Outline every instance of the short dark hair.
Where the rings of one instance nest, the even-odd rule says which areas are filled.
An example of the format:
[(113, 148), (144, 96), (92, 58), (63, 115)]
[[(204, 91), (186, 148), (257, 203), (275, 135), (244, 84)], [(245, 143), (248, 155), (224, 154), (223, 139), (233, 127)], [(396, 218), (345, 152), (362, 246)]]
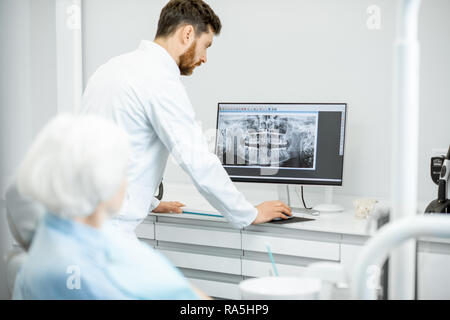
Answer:
[(170, 0), (164, 7), (161, 12), (158, 24), (157, 32), (155, 37), (165, 37), (171, 35), (180, 26), (184, 24), (189, 24), (193, 26), (197, 36), (208, 31), (208, 26), (210, 26), (215, 35), (219, 34), (222, 26), (219, 18), (210, 7), (208, 4), (201, 0)]

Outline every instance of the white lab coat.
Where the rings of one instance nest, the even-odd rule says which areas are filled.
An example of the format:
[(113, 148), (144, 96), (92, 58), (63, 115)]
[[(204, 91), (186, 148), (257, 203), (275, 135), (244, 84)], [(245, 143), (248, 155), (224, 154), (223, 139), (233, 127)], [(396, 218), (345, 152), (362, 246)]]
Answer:
[(131, 232), (158, 204), (153, 195), (161, 180), (170, 152), (183, 169), (191, 178), (199, 192), (208, 200), (211, 205), (224, 215), (234, 227), (241, 228), (252, 223), (257, 216), (257, 209), (249, 203), (233, 184), (221, 164), (217, 156), (209, 151), (201, 129), (195, 121), (195, 114), (185, 89), (180, 79), (180, 71), (175, 61), (164, 48), (151, 41), (142, 41), (137, 50), (113, 58), (99, 68), (90, 79), (84, 92), (82, 112), (100, 115), (114, 121), (128, 133), (132, 149), (129, 167), (129, 185), (125, 202), (116, 221)]

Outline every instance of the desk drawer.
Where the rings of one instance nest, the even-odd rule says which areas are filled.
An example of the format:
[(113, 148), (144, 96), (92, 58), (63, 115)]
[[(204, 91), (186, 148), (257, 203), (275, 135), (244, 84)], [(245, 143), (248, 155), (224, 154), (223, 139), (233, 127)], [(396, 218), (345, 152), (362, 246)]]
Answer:
[(339, 243), (335, 243), (312, 240), (307, 240), (291, 238), (284, 238), (273, 236), (266, 236), (248, 233), (243, 233), (242, 238), (242, 244), (243, 250), (262, 252), (267, 252), (266, 244), (269, 244), (272, 252), (279, 254), (327, 260), (339, 261), (340, 257), (340, 250)]
[(241, 295), (240, 290), (238, 284), (228, 283), (216, 281), (188, 278), (189, 282), (194, 286), (202, 291), (207, 295), (213, 297), (228, 299), (241, 300)]
[[(248, 260), (242, 260), (242, 275), (252, 277), (259, 277), (274, 276), (273, 268), (271, 263), (267, 262)], [(302, 266), (298, 266), (276, 263), (276, 265), (279, 276), (301, 276), (307, 267)]]
[(183, 252), (169, 250), (157, 249), (164, 255), (177, 267), (208, 271), (231, 274), (241, 275), (241, 261), (239, 257), (235, 258), (215, 256), (211, 255), (195, 253)]
[(135, 233), (138, 238), (145, 239), (155, 239), (154, 224), (154, 223), (143, 222), (136, 227), (135, 232)]
[(185, 226), (160, 223), (155, 223), (155, 236), (156, 240), (161, 241), (175, 242), (187, 244), (191, 244), (217, 247), (238, 249), (241, 250), (241, 236), (239, 231), (227, 230), (223, 230), (219, 228), (203, 228), (192, 226)]

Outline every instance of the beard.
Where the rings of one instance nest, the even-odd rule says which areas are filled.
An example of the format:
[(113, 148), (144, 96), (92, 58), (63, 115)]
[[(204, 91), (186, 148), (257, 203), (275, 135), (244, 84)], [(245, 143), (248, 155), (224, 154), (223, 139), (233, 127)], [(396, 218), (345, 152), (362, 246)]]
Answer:
[(192, 74), (194, 69), (201, 64), (201, 62), (195, 63), (195, 53), (196, 45), (197, 41), (194, 41), (192, 45), (187, 49), (187, 51), (180, 56), (179, 68), (181, 75), (187, 76)]

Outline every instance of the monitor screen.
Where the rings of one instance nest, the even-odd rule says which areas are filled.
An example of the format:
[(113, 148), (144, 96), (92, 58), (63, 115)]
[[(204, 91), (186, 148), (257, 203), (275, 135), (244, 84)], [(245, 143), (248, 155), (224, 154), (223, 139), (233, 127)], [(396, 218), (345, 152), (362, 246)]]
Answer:
[(243, 182), (330, 185), (342, 185), (345, 128), (347, 104), (343, 103), (218, 103), (216, 153), (232, 181)]

